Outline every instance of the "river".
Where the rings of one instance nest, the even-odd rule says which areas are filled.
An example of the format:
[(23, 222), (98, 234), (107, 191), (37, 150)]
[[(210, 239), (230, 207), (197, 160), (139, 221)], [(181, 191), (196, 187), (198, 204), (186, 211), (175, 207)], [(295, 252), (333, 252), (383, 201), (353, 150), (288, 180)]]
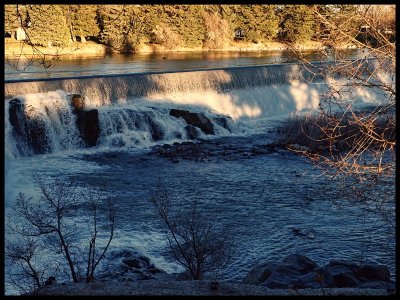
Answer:
[[(156, 266), (169, 272), (179, 272), (183, 269), (165, 257), (165, 231), (149, 199), (149, 192), (161, 178), (176, 200), (186, 208), (197, 200), (204, 214), (212, 216), (217, 223), (227, 227), (235, 240), (234, 262), (221, 271), (220, 279), (241, 281), (253, 265), (260, 260), (276, 260), (298, 251), (323, 265), (331, 259), (368, 260), (388, 265), (394, 274), (395, 266), (386, 246), (393, 251), (394, 241), (388, 239), (386, 229), (374, 215), (367, 218), (361, 208), (343, 201), (337, 206), (337, 184), (326, 179), (305, 159), (285, 150), (279, 150), (253, 155), (254, 149), (262, 148), (276, 138), (276, 128), (292, 113), (308, 112), (318, 107), (320, 94), (325, 90), (322, 80), (304, 81), (304, 71), (294, 64), (267, 64), (276, 58), (243, 53), (219, 57), (207, 54), (190, 54), (184, 59), (175, 54), (164, 59), (157, 57), (142, 61), (121, 56), (83, 60), (80, 66), (75, 60), (62, 62), (51, 74), (63, 77), (138, 72), (135, 76), (100, 77), (6, 84), (9, 95), (18, 96), (27, 109), (17, 116), (27, 129), (22, 137), (17, 135), (10, 121), (10, 101), (6, 100), (5, 119), (5, 197), (6, 219), (13, 217), (11, 207), (20, 191), (36, 198), (40, 196), (31, 178), (32, 172), (40, 172), (46, 181), (58, 177), (75, 179), (80, 189), (99, 191), (105, 180), (108, 193), (116, 203), (117, 225), (109, 254), (99, 268), (100, 273), (115, 277), (122, 261), (114, 259), (111, 254), (120, 251), (138, 251), (150, 258)], [(197, 128), (198, 142), (206, 145), (213, 154), (201, 161), (186, 159), (172, 161), (156, 155), (151, 150), (156, 146), (189, 140), (185, 127), (187, 122), (169, 115), (170, 108), (184, 109), (203, 114), (211, 119), (216, 135), (207, 135)], [(75, 121), (68, 92), (83, 94), (87, 106), (98, 110), (100, 134), (96, 147), (84, 148)], [(31, 121), (26, 121), (27, 115), (36, 120), (44, 130), (41, 150), (37, 152), (29, 138)], [(44, 76), (39, 70), (16, 75), (6, 69), (6, 78), (35, 78)], [(293, 234), (293, 227), (313, 233), (312, 237)], [(75, 223), (80, 223), (87, 215), (87, 211), (80, 209)], [(162, 138), (154, 139), (154, 123), (162, 134)], [(215, 120), (221, 116), (227, 119), (228, 126), (223, 126)], [(376, 95), (370, 94), (369, 104), (379, 100)], [(202, 70), (211, 67), (227, 67), (220, 70)], [(357, 95), (363, 101), (365, 94)], [(147, 71), (159, 71), (154, 74)]]

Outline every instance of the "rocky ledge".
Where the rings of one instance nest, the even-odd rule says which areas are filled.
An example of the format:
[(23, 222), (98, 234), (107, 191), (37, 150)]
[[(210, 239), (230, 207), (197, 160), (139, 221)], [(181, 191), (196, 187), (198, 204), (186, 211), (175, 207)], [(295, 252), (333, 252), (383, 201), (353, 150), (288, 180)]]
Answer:
[(181, 160), (190, 160), (204, 162), (220, 159), (228, 161), (243, 159), (249, 159), (256, 156), (274, 153), (282, 149), (273, 144), (249, 144), (245, 142), (241, 143), (234, 143), (227, 138), (221, 138), (214, 140), (199, 140), (195, 142), (186, 142), (160, 145), (153, 147), (153, 148), (149, 155), (156, 155), (167, 159), (177, 163)]
[(351, 261), (339, 260), (331, 260), (326, 266), (322, 267), (318, 266), (315, 262), (305, 256), (298, 254), (293, 254), (288, 256), (280, 263), (272, 261), (257, 264), (248, 274), (243, 281), (243, 283), (265, 286), (271, 289), (309, 289), (334, 288), (385, 289), (390, 291), (395, 289), (395, 284), (391, 279), (390, 272), (387, 266), (373, 263), (357, 264)]

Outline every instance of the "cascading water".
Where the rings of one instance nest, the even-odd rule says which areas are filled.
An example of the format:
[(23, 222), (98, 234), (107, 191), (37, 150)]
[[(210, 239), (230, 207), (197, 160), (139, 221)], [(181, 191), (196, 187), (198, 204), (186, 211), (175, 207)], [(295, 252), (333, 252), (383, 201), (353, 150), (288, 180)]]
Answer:
[(79, 133), (75, 124), (75, 118), (68, 100), (68, 95), (62, 91), (56, 91), (44, 93), (22, 95), (17, 99), (7, 101), (6, 112), (8, 123), (6, 127), (6, 148), (10, 150), (15, 156), (24, 156), (39, 153), (45, 153), (80, 147), (82, 143)]
[[(54, 152), (67, 149), (80, 148), (87, 144), (116, 147), (127, 146), (145, 147), (160, 140), (170, 141), (187, 137), (185, 130), (186, 122), (168, 115), (169, 108), (177, 107), (203, 113), (213, 120), (217, 114), (231, 118), (234, 122), (245, 119), (272, 117), (316, 108), (320, 101), (320, 94), (324, 93), (326, 86), (321, 80), (322, 76), (315, 76), (315, 71), (327, 67), (330, 63), (315, 63), (312, 69), (295, 64), (276, 65), (195, 71), (157, 73), (31, 81), (7, 82), (5, 86), (6, 98), (17, 97), (12, 100), (6, 100), (6, 150), (15, 156)], [(77, 124), (84, 122), (81, 115), (74, 113), (69, 93), (76, 93), (83, 96), (85, 108), (98, 110), (90, 119), (91, 123), (98, 120), (100, 133), (87, 133)], [(374, 101), (376, 95), (369, 91), (355, 89), (350, 91), (350, 98)], [(219, 124), (214, 122), (218, 133), (226, 133)], [(90, 142), (86, 141), (87, 135), (92, 135)]]

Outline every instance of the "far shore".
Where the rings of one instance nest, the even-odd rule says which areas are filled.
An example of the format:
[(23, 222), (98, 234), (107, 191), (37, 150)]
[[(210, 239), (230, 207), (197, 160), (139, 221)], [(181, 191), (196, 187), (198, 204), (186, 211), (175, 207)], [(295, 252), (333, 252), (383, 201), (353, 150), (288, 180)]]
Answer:
[[(29, 58), (30, 56), (43, 55), (48, 56), (50, 60), (53, 57), (61, 57), (67, 59), (82, 57), (104, 56), (108, 54), (118, 53), (108, 46), (90, 41), (83, 43), (77, 42), (66, 48), (50, 47), (52, 48), (37, 47), (33, 47), (21, 41), (10, 39), (6, 39), (5, 44), (5, 59), (19, 59), (23, 57)], [(295, 50), (299, 51), (316, 50), (321, 50), (327, 47), (320, 42), (310, 41), (300, 44), (292, 46), (288, 44), (272, 41), (274, 42), (258, 43), (232, 42), (229, 46), (219, 49), (208, 49), (200, 47), (192, 48), (179, 47), (174, 49), (167, 49), (162, 46), (154, 44), (141, 44), (135, 54), (162, 54), (173, 53), (196, 52), (217, 52), (221, 51), (230, 52), (244, 52), (267, 51), (274, 51)], [(353, 49), (357, 47), (353, 45), (344, 45), (340, 48), (347, 49)]]

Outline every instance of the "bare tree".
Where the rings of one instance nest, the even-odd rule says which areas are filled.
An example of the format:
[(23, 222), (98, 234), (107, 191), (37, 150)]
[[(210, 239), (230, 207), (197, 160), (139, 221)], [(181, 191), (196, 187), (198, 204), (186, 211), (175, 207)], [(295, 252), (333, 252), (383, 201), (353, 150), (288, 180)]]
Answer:
[(92, 214), (93, 220), (92, 228), (91, 233), (91, 237), (89, 241), (89, 245), (86, 276), (86, 281), (90, 282), (94, 280), (94, 272), (97, 266), (104, 256), (113, 238), (115, 226), (115, 211), (114, 204), (108, 196), (107, 199), (107, 207), (106, 212), (109, 225), (110, 235), (106, 245), (101, 251), (98, 249), (96, 243), (98, 231), (98, 218), (99, 198), (95, 197), (90, 193), (87, 197), (86, 201), (89, 204), (89, 208)]
[[(53, 180), (45, 180), (43, 175), (33, 174), (34, 182), (42, 194), (40, 199), (27, 198), (24, 194), (20, 193), (13, 208), (16, 218), (13, 218), (8, 227), (13, 235), (20, 238), (6, 247), (6, 255), (14, 264), (18, 262), (22, 267), (24, 274), (32, 278), (34, 282), (33, 288), (43, 285), (43, 273), (34, 267), (32, 263), (33, 259), (43, 253), (43, 249), (50, 251), (54, 254), (61, 254), (69, 270), (69, 274), (74, 282), (79, 282), (82, 278), (80, 255), (85, 251), (81, 241), (84, 236), (84, 232), (80, 231), (74, 222), (78, 216), (78, 211), (86, 206), (92, 217), (93, 222), (89, 240), (89, 248), (84, 256), (87, 260), (86, 277), (87, 282), (92, 281), (96, 267), (103, 258), (113, 238), (115, 226), (115, 213), (114, 204), (110, 197), (94, 196), (90, 191), (80, 192), (75, 181), (58, 177)], [(109, 237), (105, 246), (101, 247), (97, 244), (99, 225), (98, 227), (99, 218), (102, 213), (100, 201), (105, 201), (106, 229), (108, 226)], [(39, 245), (42, 250), (38, 251)]]
[(203, 279), (206, 273), (217, 272), (231, 261), (233, 248), (233, 240), (226, 229), (218, 228), (212, 218), (202, 213), (195, 202), (190, 210), (186, 211), (182, 211), (174, 205), (170, 192), (163, 183), (157, 183), (156, 187), (151, 193), (150, 200), (154, 205), (158, 214), (168, 230), (167, 237), (169, 252), (172, 259), (182, 266), (189, 272), (192, 279), (197, 280)]
[[(396, 116), (395, 112), (396, 94), (395, 75), (396, 71), (395, 42), (395, 16), (394, 6), (383, 6), (359, 5), (353, 13), (337, 10), (336, 15), (328, 17), (315, 8), (315, 16), (324, 27), (329, 34), (322, 42), (326, 45), (325, 53), (330, 56), (331, 62), (320, 68), (299, 52), (296, 52), (303, 61), (303, 66), (323, 80), (325, 90), (321, 92), (319, 110), (308, 115), (291, 117), (283, 129), (283, 143), (287, 144), (288, 148), (308, 158), (328, 176), (338, 182), (338, 199), (351, 201), (367, 213), (380, 216), (387, 226), (389, 236), (395, 236), (395, 182)], [(341, 53), (345, 44), (351, 44), (358, 47), (363, 56), (353, 60), (344, 59)], [(367, 106), (358, 105), (357, 99), (365, 100), (369, 98), (375, 99)], [(340, 22), (346, 18), (347, 22)]]
[(11, 285), (17, 288), (20, 292), (25, 293), (31, 292), (32, 288), (35, 290), (43, 285), (45, 278), (51, 273), (48, 267), (41, 266), (35, 261), (35, 257), (43, 250), (39, 242), (34, 237), (26, 237), (17, 241), (8, 241), (5, 248), (6, 262), (14, 271), (9, 276), (8, 280)]
[[(337, 13), (335, 17), (328, 18), (315, 9), (315, 14), (331, 34), (324, 42), (329, 48), (334, 60), (332, 64), (318, 68), (305, 57), (298, 53), (303, 60), (304, 66), (316, 75), (325, 80), (326, 89), (320, 96), (319, 114), (312, 115), (302, 121), (297, 119), (291, 126), (301, 126), (303, 139), (308, 141), (308, 149), (291, 149), (302, 153), (310, 158), (328, 174), (333, 177), (351, 176), (361, 181), (374, 179), (378, 176), (394, 176), (396, 139), (395, 138), (395, 102), (396, 98), (395, 75), (396, 62), (395, 53), (395, 44), (390, 36), (394, 33), (382, 25), (381, 19), (387, 15), (368, 14), (372, 6), (358, 6), (356, 15), (349, 15)], [(343, 59), (335, 54), (340, 52), (344, 40), (363, 49), (364, 57), (351, 61)], [(370, 107), (364, 108), (357, 107), (356, 97), (368, 97), (374, 95), (379, 98), (379, 103), (372, 103)], [(347, 30), (339, 21), (347, 17), (360, 26), (356, 31)], [(328, 151), (312, 151), (312, 144), (321, 146)], [(390, 7), (387, 12), (391, 12)]]

